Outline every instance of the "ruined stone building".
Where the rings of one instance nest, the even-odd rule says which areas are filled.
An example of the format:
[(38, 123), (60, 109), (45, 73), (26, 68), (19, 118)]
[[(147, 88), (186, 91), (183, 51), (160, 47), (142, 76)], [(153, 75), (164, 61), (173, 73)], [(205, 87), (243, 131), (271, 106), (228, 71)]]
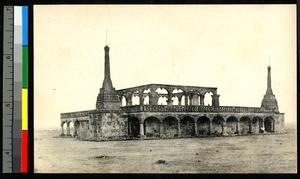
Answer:
[[(106, 44), (104, 48), (105, 54), (105, 75), (103, 83), (96, 100), (96, 108), (92, 110), (62, 113), (60, 118), (61, 120), (62, 136), (75, 136), (81, 139), (88, 140), (106, 140), (136, 138), (163, 138), (186, 137), (212, 135), (235, 135), (281, 132), (284, 128), (284, 113), (279, 112), (277, 101), (271, 87), (271, 67), (268, 65), (267, 85), (267, 89), (260, 107), (221, 106), (219, 102), (220, 95), (217, 92), (217, 88), (210, 87), (188, 86), (160, 84), (149, 84), (123, 89), (116, 90), (113, 86), (110, 76), (110, 67), (109, 48)], [(204, 98), (208, 92), (211, 94), (211, 105), (204, 105)], [(158, 104), (159, 98), (166, 98), (166, 104)], [(133, 103), (133, 98), (138, 99), (138, 103)], [(70, 128), (72, 122), (74, 127)]]

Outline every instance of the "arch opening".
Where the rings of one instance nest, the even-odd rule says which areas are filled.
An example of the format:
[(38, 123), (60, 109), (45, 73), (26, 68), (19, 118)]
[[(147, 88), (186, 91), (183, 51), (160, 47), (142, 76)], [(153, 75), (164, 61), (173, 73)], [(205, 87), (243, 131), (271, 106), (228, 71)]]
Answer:
[(128, 135), (131, 137), (138, 137), (139, 135), (140, 130), (140, 126), (139, 119), (135, 117), (130, 117), (128, 121)]
[(175, 105), (179, 105), (179, 101), (177, 96), (173, 97), (172, 98), (172, 104)]
[(255, 133), (262, 133), (264, 129), (262, 127), (263, 119), (260, 117), (257, 116), (253, 118), (252, 125), (252, 131)]
[(62, 135), (66, 135), (67, 133), (67, 123), (66, 122), (62, 122), (61, 127), (62, 125)]
[(212, 96), (210, 96), (214, 94), (211, 92), (207, 92), (204, 96), (204, 105), (207, 106), (212, 106)]
[(149, 105), (149, 98), (148, 94), (145, 98), (144, 96), (144, 105)]
[(247, 116), (246, 118), (245, 116), (241, 118), (240, 121), (240, 133), (242, 134), (246, 134), (250, 132), (250, 129), (251, 121)]
[(154, 92), (157, 92), (159, 94), (168, 94), (168, 91), (164, 88), (159, 88)]
[(192, 105), (197, 106), (201, 105), (200, 104), (200, 96), (197, 94), (196, 94), (192, 96)]
[(186, 99), (185, 101), (186, 96), (184, 94), (181, 99), (181, 105), (188, 105), (185, 103)]
[(132, 105), (139, 105), (140, 103), (140, 98), (138, 94), (133, 94), (132, 99)]
[(224, 119), (220, 116), (217, 116), (213, 118), (212, 123), (212, 133), (216, 134), (217, 135), (222, 134), (223, 132)]
[(123, 95), (122, 98), (122, 106), (126, 106), (126, 99)]
[(198, 118), (197, 122), (197, 126), (198, 134), (202, 135), (206, 135), (209, 134), (210, 128), (209, 130), (210, 125), (209, 127), (210, 123), (210, 119), (209, 118), (205, 116), (202, 116)]
[(145, 119), (144, 124), (144, 132), (147, 137), (159, 137), (160, 131), (160, 124), (159, 126), (160, 122), (159, 119), (155, 117), (149, 117)]
[(169, 116), (171, 117), (166, 117), (163, 121), (163, 134), (167, 137), (178, 137), (178, 120), (174, 117)]
[(160, 97), (159, 97), (158, 101), (158, 105), (167, 105), (167, 97), (163, 96), (162, 96)]
[(232, 116), (228, 117), (227, 120), (226, 125), (227, 129), (227, 133), (230, 134), (237, 134), (238, 132), (238, 125), (237, 127), (238, 123), (238, 119), (236, 117)]
[(274, 120), (273, 118), (269, 116), (270, 117), (265, 118), (265, 122), (264, 123), (265, 127), (265, 131), (268, 132), (274, 132), (275, 125)]
[(70, 135), (73, 136), (74, 136), (75, 130), (74, 122), (70, 121), (69, 124)]
[(184, 116), (186, 117), (182, 118), (180, 122), (181, 136), (186, 137), (194, 136), (195, 134), (195, 125), (194, 120), (193, 118), (189, 116)]

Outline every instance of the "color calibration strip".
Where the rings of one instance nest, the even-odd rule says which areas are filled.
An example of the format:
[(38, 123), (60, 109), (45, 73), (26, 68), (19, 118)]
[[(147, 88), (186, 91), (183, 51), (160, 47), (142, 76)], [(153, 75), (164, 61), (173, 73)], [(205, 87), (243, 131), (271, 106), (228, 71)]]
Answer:
[(21, 154), (21, 172), (23, 173), (27, 173), (28, 171), (28, 7), (26, 6), (22, 6), (22, 125)]
[(14, 131), (13, 144), (13, 172), (16, 173), (20, 172), (27, 173), (28, 159), (28, 19), (28, 6), (14, 6), (14, 112), (13, 127)]
[(28, 6), (4, 6), (3, 17), (3, 85), (3, 169), (3, 173), (28, 173)]
[(13, 109), (13, 160), (13, 173), (19, 173), (21, 170), (21, 146), (22, 116), (22, 98), (21, 94), (22, 88), (22, 7), (15, 6), (14, 9), (14, 64), (14, 86), (14, 91), (13, 95), (14, 100)]

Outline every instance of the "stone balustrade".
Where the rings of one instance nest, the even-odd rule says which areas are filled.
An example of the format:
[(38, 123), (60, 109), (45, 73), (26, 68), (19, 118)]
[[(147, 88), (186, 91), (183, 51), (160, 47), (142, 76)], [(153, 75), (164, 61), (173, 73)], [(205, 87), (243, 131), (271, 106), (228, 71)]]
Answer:
[(132, 106), (127, 106), (121, 107), (123, 111), (128, 113), (137, 112), (222, 112), (243, 113), (270, 113), (275, 112), (272, 110), (262, 109), (258, 107), (247, 107), (227, 106), (221, 106), (217, 107), (209, 106), (177, 106), (157, 105), (136, 105)]
[(73, 118), (84, 117), (88, 116), (92, 113), (96, 111), (97, 110), (89, 110), (85, 111), (72, 112), (68, 113), (61, 113), (61, 119), (66, 118)]

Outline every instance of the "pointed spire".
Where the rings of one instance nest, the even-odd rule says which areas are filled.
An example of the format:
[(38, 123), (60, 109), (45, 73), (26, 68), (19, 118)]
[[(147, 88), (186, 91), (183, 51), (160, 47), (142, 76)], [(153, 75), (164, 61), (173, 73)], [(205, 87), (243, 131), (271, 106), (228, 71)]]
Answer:
[(265, 94), (261, 104), (261, 107), (265, 109), (270, 109), (274, 110), (278, 112), (278, 104), (274, 94), (273, 94), (271, 86), (271, 69), (270, 65), (266, 68), (268, 69), (267, 84), (267, 89), (266, 94)]
[(113, 88), (112, 81), (110, 75), (110, 66), (109, 49), (110, 49), (107, 44), (104, 48), (105, 52), (105, 55), (104, 78), (102, 86), (102, 88), (100, 88), (100, 92), (97, 97), (96, 105), (96, 109), (109, 110), (115, 109), (113, 110), (119, 109), (119, 108), (121, 105), (117, 92), (116, 93), (114, 86)]
[(269, 65), (268, 68), (266, 69), (268, 69), (267, 84), (267, 89), (266, 94), (272, 94), (273, 95), (272, 89), (271, 86), (271, 68)]
[(102, 87), (103, 87), (105, 91), (109, 91), (113, 89), (113, 87), (110, 75), (110, 65), (109, 50), (110, 49), (107, 45), (104, 47), (105, 53), (105, 64), (104, 68), (105, 66), (104, 75), (104, 79)]

